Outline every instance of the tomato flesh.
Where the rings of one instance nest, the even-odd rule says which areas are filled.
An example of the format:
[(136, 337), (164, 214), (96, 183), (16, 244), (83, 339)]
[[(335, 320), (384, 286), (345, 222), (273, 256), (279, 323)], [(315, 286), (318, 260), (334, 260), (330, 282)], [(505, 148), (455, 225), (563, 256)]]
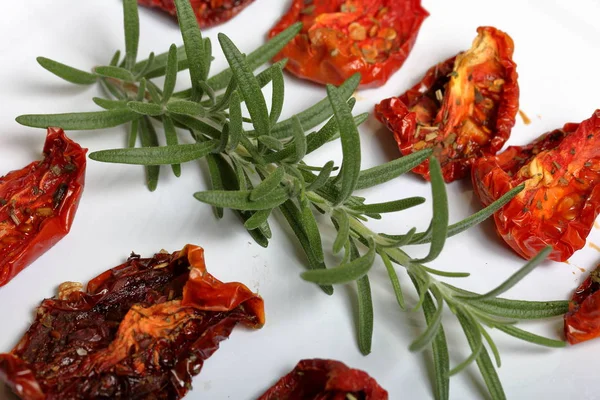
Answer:
[(44, 149), (44, 159), (32, 163), (20, 170), (13, 171), (0, 178), (0, 286), (5, 284), (24, 268), (51, 247), (69, 232), (84, 186), (86, 162), (86, 150), (65, 136), (64, 131), (56, 128), (49, 128)]
[[(517, 80), (516, 66), (512, 59), (514, 44), (507, 34), (492, 27), (480, 27), (471, 49), (430, 68), (420, 82), (401, 96), (383, 100), (375, 108), (376, 117), (392, 131), (403, 156), (427, 148), (432, 148), (441, 165), (445, 181), (450, 182), (467, 176), (474, 161), (479, 157), (495, 154), (509, 138), (518, 110), (519, 90)], [(429, 165), (427, 161), (412, 170), (429, 180)]]
[(486, 206), (514, 187), (524, 183), (525, 189), (494, 215), (497, 232), (518, 254), (528, 260), (548, 245), (554, 247), (549, 259), (564, 262), (576, 251), (585, 245), (586, 239), (600, 210), (600, 148), (597, 143), (600, 139), (600, 109), (591, 118), (579, 124), (566, 124), (563, 128), (544, 135), (528, 146), (512, 146), (500, 155), (479, 160), (473, 168), (472, 178), (476, 194)]

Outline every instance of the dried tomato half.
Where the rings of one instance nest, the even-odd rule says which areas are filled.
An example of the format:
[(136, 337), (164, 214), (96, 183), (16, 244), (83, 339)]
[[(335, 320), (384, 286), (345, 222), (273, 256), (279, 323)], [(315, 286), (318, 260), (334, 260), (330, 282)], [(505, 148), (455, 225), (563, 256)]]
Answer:
[(191, 389), (191, 378), (199, 373), (205, 360), (217, 350), (221, 341), (227, 339), (235, 325), (240, 323), (253, 328), (260, 328), (264, 323), (264, 301), (241, 283), (222, 283), (206, 271), (203, 248), (189, 245), (182, 250), (173, 254), (162, 252), (146, 259), (132, 253), (127, 262), (92, 279), (84, 292), (80, 283), (66, 282), (60, 285), (57, 297), (44, 300), (38, 308), (35, 321), (11, 353), (0, 355), (0, 376), (23, 400), (62, 399), (180, 399)]
[(366, 87), (376, 87), (385, 84), (389, 77), (401, 67), (411, 51), (422, 23), (429, 14), (422, 8), (420, 0), (294, 0), (288, 12), (269, 33), (269, 37), (273, 37), (298, 21), (303, 23), (302, 31), (274, 59), (288, 58), (287, 69), (298, 77), (324, 84), (329, 83), (338, 85), (357, 72), (362, 74), (361, 86)]
[(290, 373), (282, 378), (257, 400), (344, 400), (348, 399), (373, 400), (388, 400), (388, 392), (380, 387), (377, 382), (364, 371), (353, 369), (338, 361), (318, 359), (301, 360)]
[[(496, 154), (508, 139), (518, 111), (519, 89), (517, 79), (516, 65), (512, 59), (514, 47), (512, 39), (505, 33), (493, 27), (479, 27), (471, 49), (447, 60), (429, 69), (421, 81), (401, 96), (385, 99), (375, 107), (376, 117), (392, 131), (403, 155), (427, 148), (432, 148), (441, 165), (445, 181), (450, 182), (467, 176), (474, 161), (479, 157)], [(429, 163), (426, 161), (412, 170), (429, 180)]]
[(475, 193), (486, 206), (514, 187), (524, 183), (526, 188), (494, 215), (497, 232), (518, 254), (528, 260), (549, 244), (554, 249), (548, 258), (557, 261), (565, 261), (577, 250), (582, 248), (600, 210), (600, 110), (596, 110), (591, 118), (579, 124), (567, 124), (561, 129), (545, 134), (528, 146), (512, 146), (499, 155), (478, 160), (473, 166), (472, 177)]
[[(191, 5), (195, 13), (198, 23), (201, 28), (206, 28), (221, 24), (233, 18), (255, 0), (190, 0)], [(159, 8), (176, 17), (176, 8), (173, 0), (138, 0), (138, 3), (144, 6), (155, 7)]]
[(44, 159), (32, 163), (20, 170), (15, 170), (0, 178), (0, 286), (4, 285), (28, 265), (34, 261), (66, 235), (70, 229), (83, 191), (86, 165), (86, 149), (82, 149), (78, 144), (67, 138), (63, 130), (49, 127), (43, 151)]
[(594, 270), (576, 290), (569, 305), (569, 310), (564, 319), (564, 330), (567, 341), (571, 344), (576, 344), (585, 341), (600, 337), (600, 266)]

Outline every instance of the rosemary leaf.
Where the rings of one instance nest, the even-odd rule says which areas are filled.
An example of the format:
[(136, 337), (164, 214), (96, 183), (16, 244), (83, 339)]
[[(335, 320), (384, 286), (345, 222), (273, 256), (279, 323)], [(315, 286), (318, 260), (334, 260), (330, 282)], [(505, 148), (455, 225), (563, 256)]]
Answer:
[(501, 357), (498, 349), (495, 343), (489, 334), (485, 329), (482, 329), (481, 332), (492, 352), (496, 363), (496, 367), (499, 368), (501, 367)]
[(350, 224), (348, 214), (343, 210), (338, 209), (334, 214), (335, 221), (337, 222), (337, 234), (335, 240), (333, 244), (333, 253), (336, 254), (340, 252), (347, 242), (348, 240), (350, 229)]
[[(334, 114), (329, 98), (325, 98), (314, 105), (301, 112), (296, 114), (302, 125), (306, 129), (311, 129), (323, 122)], [(352, 95), (360, 82), (360, 74), (355, 74), (341, 85), (338, 89), (339, 98), (343, 99), (343, 101), (347, 101)], [(278, 138), (285, 138), (290, 136), (291, 124), (293, 123), (293, 119), (288, 119), (277, 123), (272, 129), (271, 135)]]
[(328, 161), (323, 167), (319, 173), (316, 179), (307, 187), (307, 191), (313, 191), (317, 190), (322, 187), (326, 183), (329, 178), (334, 167), (334, 161)]
[(430, 157), (430, 171), (432, 194), (433, 215), (431, 224), (432, 230), (432, 238), (429, 252), (426, 257), (413, 261), (416, 263), (426, 263), (435, 260), (442, 250), (445, 244), (448, 226), (448, 203), (444, 180), (439, 162), (435, 157)]
[[(544, 319), (564, 315), (569, 309), (569, 301), (532, 301), (514, 300), (499, 298), (491, 299), (469, 302), (468, 306), (476, 308), (490, 315), (507, 318), (523, 320)], [(477, 295), (476, 294), (445, 283), (443, 285), (466, 297), (471, 298)]]
[(459, 309), (456, 313), (457, 318), (464, 332), (472, 352), (469, 357), (449, 371), (447, 375), (452, 376), (457, 374), (463, 370), (473, 362), (477, 360), (479, 365), (479, 357), (485, 350), (482, 339), (481, 329), (471, 315), (466, 313)]
[(295, 152), (294, 156), (287, 161), (294, 164), (300, 162), (304, 157), (306, 155), (307, 147), (306, 137), (304, 133), (304, 130), (298, 117), (294, 115), (292, 126), (291, 125), (294, 140), (293, 145)]
[(498, 296), (511, 288), (515, 285), (547, 258), (547, 257), (552, 251), (552, 247), (547, 246), (521, 268), (500, 285), (487, 293), (481, 295), (471, 296), (457, 296), (458, 298), (470, 301), (480, 301), (494, 298)]
[(97, 161), (112, 163), (118, 163), (140, 165), (168, 165), (184, 163), (204, 157), (212, 151), (220, 143), (216, 140), (212, 140), (207, 142), (192, 144), (183, 144), (159, 147), (118, 149), (104, 150), (94, 152), (89, 155), (90, 159)]
[[(448, 227), (447, 238), (458, 234), (478, 224), (487, 219), (511, 200), (525, 188), (524, 183), (512, 189), (488, 206), (465, 219)], [(430, 242), (430, 236), (425, 233), (417, 233), (414, 237), (410, 244), (422, 244)]]
[[(449, 358), (448, 346), (444, 330), (442, 325), (440, 325), (435, 336), (432, 341), (433, 361), (435, 382), (434, 383), (434, 396), (436, 400), (448, 400), (450, 387), (449, 376), (449, 367), (450, 363)], [(431, 295), (427, 293), (422, 307), (427, 324), (431, 325), (434, 321), (436, 310)]]
[(107, 111), (55, 114), (37, 114), (21, 115), (15, 119), (19, 124), (30, 127), (43, 128), (58, 126), (65, 130), (92, 130), (116, 127), (132, 120), (139, 118), (139, 114), (127, 109), (116, 109)]
[[(155, 130), (150, 121), (145, 117), (141, 119), (139, 126), (141, 143), (143, 147), (138, 149), (123, 149), (123, 151), (144, 150), (150, 150), (157, 149), (158, 143), (158, 138)], [(158, 165), (146, 164), (147, 186), (150, 191), (156, 190), (160, 172), (160, 168)]]
[(162, 115), (164, 113), (164, 109), (162, 105), (153, 103), (148, 103), (137, 101), (131, 101), (127, 103), (127, 107), (131, 110), (141, 115), (156, 116)]
[(270, 174), (259, 184), (252, 190), (249, 197), (250, 201), (256, 201), (261, 199), (268, 195), (281, 185), (280, 184), (285, 175), (285, 170), (283, 167), (279, 167)]
[(360, 171), (361, 158), (360, 147), (360, 139), (357, 127), (353, 121), (351, 111), (345, 100), (340, 94), (337, 88), (331, 85), (327, 85), (327, 91), (335, 117), (338, 126), (341, 133), (341, 139), (343, 158), (342, 166), (340, 173), (342, 177), (341, 182), (340, 192), (334, 204), (338, 205), (346, 201), (354, 191)]
[[(175, 146), (179, 145), (175, 126), (171, 118), (167, 116), (163, 117), (163, 122), (167, 146)], [(172, 170), (175, 176), (178, 177), (181, 175), (181, 164), (171, 164)]]
[[(410, 344), (409, 349), (410, 351), (415, 352), (423, 350), (426, 347), (432, 342), (439, 331), (441, 324), (443, 308), (444, 303), (442, 295), (438, 295), (437, 298), (438, 302), (436, 310), (427, 322), (427, 327), (425, 331), (420, 335)], [(428, 292), (425, 296), (425, 300), (429, 296)], [(424, 300), (423, 304), (426, 302)]]
[(137, 0), (123, 0), (124, 20), (125, 42), (125, 47), (126, 51), (125, 58), (125, 69), (131, 70), (134, 66), (137, 58), (139, 38), (139, 17), (137, 4)]
[(241, 138), (244, 134), (241, 106), (241, 101), (238, 93), (236, 91), (232, 93), (229, 103), (230, 119), (229, 131), (230, 139), (230, 143), (228, 147), (229, 150), (232, 150), (236, 148)]
[(272, 97), (271, 108), (269, 117), (271, 125), (274, 125), (278, 120), (281, 115), (283, 109), (285, 90), (284, 80), (282, 68), (277, 66), (273, 71), (272, 76)]
[(363, 355), (367, 355), (371, 353), (371, 349), (374, 323), (373, 318), (373, 303), (371, 293), (371, 286), (367, 275), (365, 275), (356, 281), (358, 298), (358, 341), (359, 349)]
[(380, 251), (379, 254), (385, 266), (389, 276), (395, 295), (397, 302), (399, 306), (402, 310), (406, 310), (406, 306), (405, 303), (402, 289), (395, 269), (386, 253), (384, 251)]
[(128, 70), (124, 68), (113, 66), (99, 66), (94, 69), (95, 73), (101, 76), (121, 80), (127, 82), (134, 82), (135, 78), (133, 74)]
[(115, 100), (96, 97), (92, 99), (95, 104), (106, 110), (122, 109), (127, 107), (127, 101), (125, 100)]
[[(300, 212), (294, 203), (290, 200), (288, 200), (279, 208), (300, 243), (307, 257), (309, 270), (325, 270), (326, 267), (324, 263), (318, 261), (314, 254), (306, 235), (304, 228), (301, 223), (301, 217)], [(320, 285), (321, 289), (328, 295), (332, 295), (334, 291), (333, 287), (330, 285)]]
[(136, 119), (131, 122), (129, 133), (128, 142), (128, 147), (131, 148), (135, 147), (136, 142), (138, 134), (139, 126), (139, 119)]
[(560, 348), (565, 347), (567, 343), (561, 340), (555, 340), (551, 339), (528, 332), (511, 325), (499, 325), (494, 327), (512, 336), (528, 342), (543, 346), (555, 348)]
[(273, 209), (266, 209), (264, 210), (260, 210), (255, 212), (244, 224), (245, 227), (250, 230), (257, 229), (267, 221)]
[(369, 204), (362, 205), (358, 207), (352, 207), (357, 211), (367, 214), (372, 213), (385, 213), (396, 212), (404, 210), (424, 203), (426, 198), (418, 197), (412, 197), (404, 199), (381, 203)]
[(270, 129), (270, 125), (268, 111), (265, 100), (256, 77), (252, 73), (241, 53), (229, 38), (221, 32), (218, 37), (225, 56), (232, 70), (234, 76), (239, 87), (240, 93), (245, 102), (252, 119), (253, 126), (258, 135), (269, 135)]
[(194, 194), (195, 199), (208, 204), (220, 207), (251, 211), (269, 209), (277, 207), (285, 202), (289, 197), (287, 191), (281, 188), (273, 190), (267, 195), (256, 201), (249, 200), (251, 190), (229, 191), (210, 191), (198, 192)]
[(305, 233), (314, 255), (318, 262), (324, 262), (324, 256), (322, 242), (317, 222), (311, 209), (308, 200), (304, 201), (300, 201), (301, 220)]
[(177, 49), (176, 45), (172, 44), (170, 48), (167, 61), (165, 78), (163, 90), (163, 96), (162, 100), (163, 104), (167, 103), (173, 93), (176, 84), (178, 68)]
[[(288, 42), (296, 36), (300, 31), (302, 27), (302, 24), (298, 22), (290, 26), (257, 49), (246, 56), (246, 61), (249, 68), (252, 71), (270, 60), (286, 46)], [(230, 67), (210, 78), (207, 82), (215, 91), (225, 88), (230, 81), (233, 74)]]
[(322, 285), (347, 283), (357, 280), (366, 275), (373, 265), (376, 253), (374, 244), (371, 238), (371, 244), (367, 253), (364, 255), (346, 264), (342, 264), (336, 267), (323, 270), (315, 270), (307, 271), (301, 274), (302, 279)]
[[(157, 55), (153, 58), (151, 66), (147, 67), (151, 59), (144, 60), (137, 63), (133, 69), (134, 74), (150, 79), (165, 75), (166, 71), (166, 66), (168, 61), (169, 51)], [(177, 49), (178, 67), (178, 71), (186, 70), (188, 67), (187, 57), (184, 46), (179, 46)], [(141, 75), (144, 70), (145, 72)]]
[(121, 54), (120, 50), (116, 50), (116, 51), (110, 61), (109, 65), (113, 66), (117, 66), (119, 62), (121, 55)]
[(184, 100), (179, 100), (171, 99), (166, 105), (166, 109), (169, 113), (183, 115), (181, 116), (200, 117), (204, 117), (206, 114), (204, 108), (199, 104), (195, 102)]
[(201, 32), (199, 28), (197, 20), (189, 0), (174, 0), (176, 8), (178, 21), (183, 40), (188, 63), (190, 76), (192, 84), (192, 101), (201, 101), (202, 92), (198, 82), (206, 79), (208, 72), (208, 67), (205, 63), (204, 50), (204, 44)]
[(431, 149), (426, 149), (411, 154), (381, 165), (365, 170), (360, 172), (359, 178), (356, 186), (356, 190), (369, 188), (392, 180), (409, 171), (419, 165), (431, 155), (432, 151)]
[(151, 52), (143, 70), (136, 74), (135, 75), (137, 79), (145, 79), (144, 76), (147, 71), (153, 66), (154, 62), (155, 56), (154, 52)]
[(94, 74), (74, 68), (50, 59), (43, 57), (37, 57), (37, 62), (44, 68), (55, 75), (71, 83), (82, 85), (89, 85), (97, 82), (98, 77)]

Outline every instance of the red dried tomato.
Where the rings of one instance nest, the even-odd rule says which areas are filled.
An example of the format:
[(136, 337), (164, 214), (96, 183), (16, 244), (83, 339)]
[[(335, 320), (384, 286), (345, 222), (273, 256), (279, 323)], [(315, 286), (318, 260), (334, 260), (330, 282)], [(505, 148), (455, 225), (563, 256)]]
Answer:
[(352, 369), (339, 361), (318, 359), (300, 361), (291, 373), (282, 378), (257, 400), (344, 400), (348, 399), (373, 400), (388, 400), (388, 392), (380, 387), (377, 382), (366, 373), (360, 370)]
[(48, 250), (68, 233), (72, 224), (84, 186), (87, 149), (83, 149), (76, 143), (66, 137), (63, 129), (49, 128), (43, 152), (45, 159), (32, 163), (20, 170), (15, 170), (0, 178), (0, 286), (3, 286), (27, 266)]
[(362, 76), (361, 83), (363, 87), (376, 87), (385, 84), (389, 77), (400, 68), (408, 56), (416, 40), (418, 32), (423, 21), (429, 14), (421, 6), (421, 0), (293, 0), (292, 5), (287, 13), (269, 33), (269, 37), (275, 36), (297, 21), (303, 22), (302, 31), (274, 59), (288, 58), (287, 69), (296, 76), (323, 84), (328, 83), (339, 85), (358, 71)]
[[(450, 182), (467, 176), (474, 161), (481, 156), (493, 155), (500, 150), (510, 135), (518, 110), (519, 91), (515, 64), (512, 60), (513, 50), (513, 41), (507, 34), (492, 27), (479, 27), (471, 49), (429, 69), (421, 81), (401, 96), (384, 100), (374, 108), (377, 118), (392, 131), (403, 155), (427, 148), (432, 148), (442, 167), (445, 181)], [(429, 164), (428, 160), (412, 170), (429, 180)]]
[(264, 301), (240, 283), (222, 283), (206, 271), (203, 248), (189, 245), (182, 250), (171, 255), (162, 252), (144, 259), (133, 253), (127, 262), (98, 276), (89, 282), (84, 292), (81, 284), (66, 282), (59, 287), (58, 297), (44, 300), (38, 308), (35, 321), (11, 353), (0, 355), (0, 376), (23, 400), (62, 399), (180, 399), (190, 390), (192, 377), (200, 372), (204, 362), (218, 349), (220, 341), (227, 339), (237, 322), (258, 329), (264, 324)]
[(600, 266), (594, 270), (576, 290), (569, 305), (569, 311), (564, 318), (564, 330), (567, 341), (571, 344), (575, 344), (595, 338), (600, 336)]
[[(206, 28), (221, 24), (233, 18), (255, 0), (190, 0), (191, 5), (196, 15), (197, 20), (201, 28)], [(138, 3), (144, 6), (157, 7), (176, 17), (176, 8), (173, 0), (138, 0)]]
[(527, 259), (532, 257), (549, 244), (554, 249), (548, 258), (557, 261), (565, 261), (577, 250), (582, 248), (600, 210), (600, 109), (591, 118), (579, 124), (566, 124), (563, 129), (546, 134), (527, 146), (512, 146), (499, 155), (478, 160), (473, 166), (472, 177), (475, 193), (486, 206), (514, 187), (524, 183), (526, 188), (494, 215), (497, 232), (518, 254)]

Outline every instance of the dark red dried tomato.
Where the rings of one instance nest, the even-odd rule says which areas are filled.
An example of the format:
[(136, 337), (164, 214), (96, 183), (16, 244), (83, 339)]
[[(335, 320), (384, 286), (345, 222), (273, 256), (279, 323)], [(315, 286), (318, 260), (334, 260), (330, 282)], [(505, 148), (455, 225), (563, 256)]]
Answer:
[(240, 283), (222, 283), (207, 272), (202, 248), (189, 245), (175, 254), (160, 253), (145, 259), (133, 254), (127, 262), (98, 276), (88, 283), (86, 291), (82, 291), (82, 284), (66, 282), (60, 286), (57, 298), (44, 300), (38, 309), (35, 321), (11, 353), (0, 355), (0, 376), (23, 400), (62, 399), (180, 399), (190, 390), (192, 377), (200, 372), (204, 362), (217, 350), (221, 341), (227, 338), (237, 322), (258, 329), (264, 324), (264, 301)]
[(353, 369), (338, 361), (318, 359), (300, 361), (292, 372), (282, 378), (257, 400), (346, 400), (350, 399), (363, 400), (388, 400), (388, 392), (380, 387), (377, 382), (364, 371)]
[(600, 266), (594, 270), (576, 290), (569, 305), (569, 311), (564, 318), (564, 330), (567, 341), (571, 344), (576, 344), (585, 341), (600, 337)]
[(0, 178), (0, 286), (4, 285), (28, 265), (34, 261), (66, 235), (70, 229), (84, 188), (87, 149), (82, 149), (78, 144), (67, 138), (63, 130), (58, 128), (49, 128), (43, 152), (44, 160), (33, 162), (22, 169), (13, 171)]
[(298, 21), (303, 23), (302, 31), (276, 56), (274, 60), (289, 59), (286, 68), (296, 76), (323, 84), (329, 83), (339, 85), (357, 72), (362, 74), (361, 86), (366, 87), (382, 86), (403, 64), (413, 47), (422, 22), (429, 14), (421, 6), (421, 0), (294, 0), (288, 12), (269, 33), (269, 37), (273, 37)]
[(480, 159), (473, 165), (472, 178), (475, 192), (484, 205), (488, 205), (516, 186), (525, 183), (525, 189), (494, 215), (497, 232), (518, 254), (528, 260), (549, 244), (554, 249), (548, 258), (557, 261), (565, 261), (576, 251), (582, 248), (600, 210), (600, 109), (590, 118), (580, 124), (566, 124), (562, 130), (556, 130), (541, 137), (528, 146), (513, 146), (497, 156)]
[[(467, 176), (474, 161), (479, 157), (496, 154), (508, 139), (518, 111), (519, 90), (517, 80), (516, 66), (512, 59), (514, 45), (512, 39), (505, 33), (492, 27), (478, 27), (478, 34), (470, 50), (449, 59), (429, 69), (421, 81), (401, 96), (384, 100), (375, 107), (376, 117), (393, 132), (401, 153), (405, 155), (427, 148), (432, 148), (442, 167), (445, 181), (450, 182)], [(429, 164), (426, 160), (412, 171), (429, 180)]]
[[(229, 20), (234, 17), (255, 0), (190, 0), (190, 3), (196, 15), (197, 20), (201, 28), (206, 28), (221, 24)], [(176, 10), (174, 0), (138, 0), (138, 4), (151, 7), (158, 7), (176, 17)]]

